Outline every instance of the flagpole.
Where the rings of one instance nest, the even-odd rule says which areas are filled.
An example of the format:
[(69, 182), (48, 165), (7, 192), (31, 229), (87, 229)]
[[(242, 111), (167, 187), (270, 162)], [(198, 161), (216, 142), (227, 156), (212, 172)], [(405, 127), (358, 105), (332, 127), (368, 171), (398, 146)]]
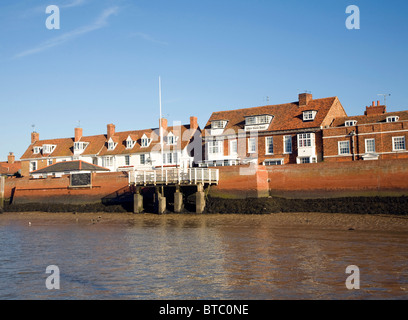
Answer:
[(163, 163), (164, 165), (163, 160), (163, 138), (162, 119), (162, 106), (161, 87), (161, 78), (159, 75), (159, 97), (160, 115), (159, 123), (160, 133), (160, 137), (161, 155), (161, 160), (162, 166), (161, 164), (162, 179), (163, 177), (164, 172)]

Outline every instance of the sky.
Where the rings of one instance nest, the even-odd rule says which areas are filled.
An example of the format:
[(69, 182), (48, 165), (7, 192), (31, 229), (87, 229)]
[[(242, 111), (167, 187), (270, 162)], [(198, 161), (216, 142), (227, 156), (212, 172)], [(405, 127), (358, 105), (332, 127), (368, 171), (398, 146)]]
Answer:
[[(159, 76), (162, 83), (162, 110), (170, 125), (175, 121), (189, 123), (190, 116), (197, 116), (199, 124), (203, 128), (212, 112), (298, 101), (298, 93), (311, 92), (314, 98), (338, 96), (348, 115), (360, 115), (372, 101), (384, 101), (382, 94), (387, 94), (387, 111), (408, 110), (408, 2), (401, 0), (386, 1), (368, 0), (284, 0), (59, 0), (0, 0), (0, 161), (6, 161), (8, 152), (14, 152), (18, 160), (30, 144), (30, 134), (34, 130), (40, 133), (40, 139), (73, 137), (75, 127), (82, 126), (84, 135), (106, 134), (106, 124), (114, 123), (118, 132), (158, 127), (159, 114)], [(47, 29), (46, 21), (53, 13), (45, 13), (48, 5), (58, 5), (60, 16), (60, 29)], [(345, 22), (353, 13), (346, 13), (346, 7), (356, 5), (360, 12), (360, 29), (348, 29)]]

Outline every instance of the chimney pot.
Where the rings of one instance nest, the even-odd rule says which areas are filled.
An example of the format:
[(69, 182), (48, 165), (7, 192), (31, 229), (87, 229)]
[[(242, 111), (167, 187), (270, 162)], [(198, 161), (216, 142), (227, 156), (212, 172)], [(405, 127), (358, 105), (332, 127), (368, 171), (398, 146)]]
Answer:
[(373, 108), (375, 105), (375, 101), (373, 101), (372, 104)]
[(10, 152), (8, 156), (8, 164), (14, 164), (15, 160), (15, 156), (13, 152)]

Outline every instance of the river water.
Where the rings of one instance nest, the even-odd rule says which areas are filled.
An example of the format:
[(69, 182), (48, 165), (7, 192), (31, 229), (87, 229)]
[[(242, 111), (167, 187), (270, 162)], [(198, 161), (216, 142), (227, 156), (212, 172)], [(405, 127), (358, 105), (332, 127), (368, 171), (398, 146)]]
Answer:
[[(305, 223), (292, 224), (276, 220), (273, 216), (220, 215), (208, 216), (184, 216), (180, 215), (160, 216), (149, 215), (135, 216), (126, 215), (119, 218), (73, 215), (63, 218), (24, 218), (14, 219), (4, 218), (0, 217), (0, 299), (181, 299), (236, 299), (240, 300), (303, 299), (408, 299), (408, 236), (406, 231), (380, 230), (349, 230), (348, 225), (343, 228), (308, 224), (308, 220), (302, 218)], [(45, 285), (48, 275), (45, 268), (50, 265), (58, 266), (60, 273), (60, 290), (48, 290)], [(358, 266), (360, 273), (360, 289), (350, 291), (345, 284), (347, 277), (346, 268), (350, 265)]]

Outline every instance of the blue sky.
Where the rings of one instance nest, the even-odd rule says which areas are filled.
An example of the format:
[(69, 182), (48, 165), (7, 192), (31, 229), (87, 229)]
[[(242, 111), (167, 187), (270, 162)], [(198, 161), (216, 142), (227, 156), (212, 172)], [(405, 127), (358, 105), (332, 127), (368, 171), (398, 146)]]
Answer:
[[(177, 121), (188, 123), (190, 115), (196, 115), (203, 127), (213, 111), (258, 106), (269, 103), (276, 104), (297, 101), (298, 93), (307, 90), (316, 98), (338, 96), (349, 115), (361, 114), (373, 100), (384, 100), (377, 94), (388, 93), (387, 103), (389, 111), (408, 110), (407, 86), (408, 82), (408, 1), (343, 0), (287, 0), (283, 1), (261, 0), (36, 0), (0, 0), (0, 95), (1, 125), (0, 160), (6, 160), (8, 152), (13, 151), (18, 159), (28, 147), (33, 124), (41, 139), (71, 137), (79, 121), (85, 135), (105, 134), (107, 123), (115, 123), (117, 131), (157, 127), (159, 114), (158, 77), (162, 77), (163, 113), (171, 123)], [(345, 11), (348, 5), (356, 5), (360, 8), (361, 30), (348, 30), (344, 24), (348, 16)], [(44, 24), (48, 16), (45, 12), (47, 5), (58, 5), (60, 9), (60, 30), (48, 30)]]

